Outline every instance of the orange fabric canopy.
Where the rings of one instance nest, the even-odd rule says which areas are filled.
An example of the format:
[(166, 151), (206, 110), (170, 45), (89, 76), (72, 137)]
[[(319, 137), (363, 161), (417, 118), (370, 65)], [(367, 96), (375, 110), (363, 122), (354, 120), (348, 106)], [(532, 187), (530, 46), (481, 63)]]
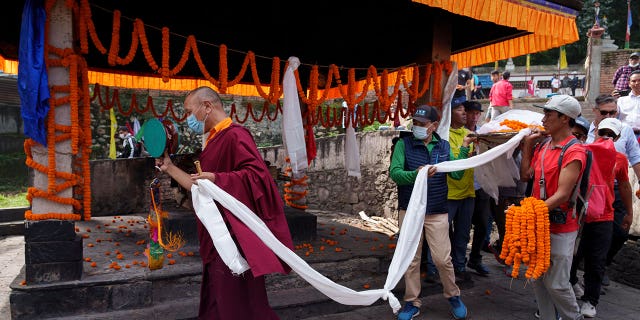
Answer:
[(566, 13), (543, 6), (520, 0), (411, 0), (414, 2), (442, 9), (452, 13), (469, 17), (478, 20), (490, 22), (524, 31), (531, 32), (526, 35), (457, 53), (451, 55), (451, 60), (457, 62), (459, 68), (474, 66), (550, 49), (579, 40), (579, 35), (575, 21), (576, 15)]
[[(411, 0), (417, 3), (445, 10), (455, 14), (466, 16), (477, 20), (490, 22), (528, 32), (526, 35), (452, 54), (450, 60), (458, 63), (459, 68), (479, 65), (522, 55), (546, 50), (577, 41), (579, 37), (574, 14), (563, 12), (522, 0)], [(152, 77), (94, 71), (89, 71), (89, 83), (99, 83), (104, 86), (181, 91), (187, 91), (200, 86), (211, 86), (210, 81), (192, 78), (174, 79), (164, 82), (161, 77)], [(254, 84), (239, 84), (228, 88), (227, 93), (235, 95), (248, 96), (261, 96)], [(0, 55), (0, 70), (8, 74), (18, 74), (17, 61), (5, 59)], [(340, 96), (336, 92), (332, 92), (331, 97)], [(390, 83), (394, 83), (396, 77), (392, 77)], [(268, 90), (268, 86), (263, 86), (264, 91)]]

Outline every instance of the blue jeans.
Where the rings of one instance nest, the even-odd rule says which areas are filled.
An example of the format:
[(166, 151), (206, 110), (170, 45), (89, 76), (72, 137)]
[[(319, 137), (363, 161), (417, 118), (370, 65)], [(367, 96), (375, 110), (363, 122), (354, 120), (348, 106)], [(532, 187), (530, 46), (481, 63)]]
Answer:
[(472, 219), (475, 203), (475, 197), (469, 197), (461, 200), (448, 200), (448, 209), (450, 229), (451, 253), (454, 269), (460, 271), (465, 270), (466, 254), (467, 246), (470, 240), (470, 232), (472, 223)]

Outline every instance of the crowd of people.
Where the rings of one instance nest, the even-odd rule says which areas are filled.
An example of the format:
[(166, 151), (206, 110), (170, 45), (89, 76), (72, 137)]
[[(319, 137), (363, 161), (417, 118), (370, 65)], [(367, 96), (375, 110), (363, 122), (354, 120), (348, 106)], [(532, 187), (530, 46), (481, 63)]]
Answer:
[[(459, 71), (459, 80), (455, 95), (458, 96), (465, 92), (469, 100), (491, 99), (491, 94), (496, 83), (506, 81), (512, 86), (507, 92), (513, 96), (513, 85), (510, 81), (511, 74), (509, 71), (501, 72), (498, 70), (493, 70), (490, 74), (492, 85), (489, 89), (483, 87), (480, 77), (469, 68), (464, 68)], [(548, 80), (548, 87), (538, 85), (538, 81), (533, 74), (530, 78), (525, 80), (524, 97), (536, 97), (540, 95), (541, 88), (549, 88), (551, 94), (562, 94), (576, 96), (577, 89), (583, 87), (583, 80), (580, 79), (576, 71), (567, 72), (562, 78), (558, 73), (554, 73)], [(506, 85), (503, 84), (499, 86), (502, 92), (497, 95), (501, 98), (505, 93)], [(624, 74), (620, 77), (624, 80)], [(504, 107), (508, 105), (497, 105)], [(628, 74), (626, 78), (628, 84)]]
[[(533, 130), (513, 153), (512, 159), (520, 169), (520, 178), (513, 187), (500, 187), (497, 201), (491, 198), (474, 178), (473, 169), (444, 173), (429, 171), (429, 203), (426, 214), (423, 240), (405, 277), (405, 304), (398, 314), (398, 320), (411, 319), (420, 313), (418, 272), (421, 266), (426, 275), (425, 281), (432, 283), (438, 276), (443, 285), (443, 295), (451, 302), (451, 311), (455, 319), (462, 319), (467, 312), (454, 281), (470, 280), (469, 270), (480, 276), (491, 276), (491, 270), (482, 263), (482, 252), (488, 252), (503, 265), (506, 274), (510, 275), (512, 270), (499, 255), (505, 235), (505, 209), (530, 196), (544, 201), (550, 212), (551, 265), (541, 278), (533, 281), (533, 291), (537, 307), (535, 317), (543, 320), (595, 318), (602, 287), (610, 284), (606, 270), (627, 239), (633, 219), (633, 188), (629, 181), (629, 167), (640, 180), (640, 54), (632, 53), (629, 64), (621, 67), (614, 80), (615, 91), (599, 96), (593, 105), (594, 120), (590, 122), (581, 116), (583, 106), (574, 98), (577, 79), (577, 74), (552, 77), (551, 86), (557, 89), (542, 108), (544, 130)], [(473, 93), (468, 101), (462, 93), (475, 78), (464, 69), (451, 105), (449, 141), (442, 141), (434, 131), (441, 116), (427, 105), (419, 107), (413, 119), (413, 137), (404, 137), (403, 147), (393, 150), (390, 177), (398, 184), (400, 223), (418, 172), (422, 167), (448, 160), (463, 159), (475, 156), (477, 142), (472, 133), (478, 130), (481, 113), (486, 112), (485, 122), (513, 109), (513, 95), (509, 72), (491, 72), (493, 84), (489, 94), (489, 108), (485, 111)], [(578, 184), (584, 174), (592, 178), (589, 191), (581, 195)], [(589, 210), (579, 205), (576, 196), (590, 195)], [(494, 221), (498, 230), (498, 240), (489, 241)], [(467, 258), (467, 246), (471, 241), (471, 249)], [(585, 272), (578, 278), (578, 268)], [(441, 233), (447, 229), (448, 239)]]
[[(550, 211), (551, 264), (549, 268), (541, 278), (533, 281), (533, 290), (538, 309), (534, 315), (542, 320), (594, 318), (602, 285), (609, 285), (606, 269), (627, 239), (633, 217), (632, 190), (628, 175), (629, 166), (640, 177), (638, 153), (640, 146), (634, 133), (635, 121), (640, 118), (640, 106), (631, 108), (640, 92), (640, 70), (629, 76), (631, 91), (627, 97), (599, 96), (593, 107), (595, 118), (591, 123), (581, 116), (582, 106), (573, 96), (565, 94), (554, 95), (542, 106), (544, 130), (533, 130), (514, 152), (512, 159), (520, 169), (520, 180), (512, 187), (500, 187), (497, 204), (482, 188), (474, 178), (473, 169), (444, 173), (435, 172), (430, 166), (428, 185), (429, 198), (424, 227), (424, 238), (405, 277), (405, 304), (398, 314), (398, 320), (411, 319), (420, 313), (420, 279), (418, 275), (421, 265), (429, 283), (439, 276), (445, 297), (451, 304), (451, 311), (455, 319), (463, 319), (467, 312), (455, 282), (469, 280), (471, 271), (481, 276), (491, 276), (491, 270), (482, 263), (482, 251), (490, 252), (504, 267), (505, 273), (510, 275), (512, 270), (499, 256), (505, 234), (505, 209), (529, 196), (543, 200)], [(453, 97), (448, 142), (441, 139), (435, 131), (441, 116), (434, 108), (424, 105), (419, 107), (413, 117), (412, 137), (404, 137), (401, 146), (394, 149), (389, 175), (398, 186), (400, 223), (418, 172), (422, 167), (449, 160), (464, 159), (475, 156), (477, 140), (472, 133), (477, 130), (483, 109), (480, 102)], [(603, 196), (590, 198), (590, 210), (576, 208), (577, 183), (583, 175), (595, 176), (595, 170), (599, 170), (597, 176), (603, 181), (591, 180), (592, 184), (599, 186)], [(497, 227), (499, 238), (491, 244), (488, 240), (494, 221)], [(494, 103), (492, 91), (490, 106), (513, 108), (507, 103)], [(587, 161), (587, 150), (592, 150), (593, 160)], [(577, 268), (584, 270), (582, 279), (578, 278)], [(467, 257), (467, 246), (471, 241), (471, 251)], [(509, 74), (498, 81), (507, 81)]]
[[(481, 276), (491, 276), (492, 272), (483, 262), (482, 252), (488, 252), (503, 265), (507, 274), (512, 273), (499, 255), (505, 235), (506, 208), (530, 196), (544, 201), (550, 212), (550, 266), (543, 276), (533, 281), (533, 291), (537, 305), (536, 317), (547, 320), (594, 318), (602, 285), (608, 285), (606, 269), (627, 239), (633, 216), (631, 203), (632, 191), (627, 172), (630, 165), (640, 179), (640, 70), (633, 71), (627, 76), (629, 92), (625, 97), (618, 86), (612, 95), (600, 95), (593, 106), (595, 118), (591, 124), (581, 116), (582, 108), (579, 102), (566, 91), (552, 96), (542, 107), (544, 131), (534, 130), (524, 138), (511, 157), (520, 170), (520, 178), (513, 187), (500, 187), (497, 201), (491, 198), (478, 182), (472, 168), (445, 173), (437, 171), (432, 165), (451, 160), (465, 159), (475, 156), (479, 150), (476, 132), (483, 113), (490, 114), (488, 120), (514, 108), (509, 72), (491, 72), (493, 84), (489, 94), (489, 107), (486, 111), (477, 100), (468, 100), (465, 93), (475, 76), (468, 70), (463, 70), (451, 103), (449, 137), (446, 141), (436, 131), (443, 116), (435, 107), (420, 105), (412, 116), (411, 135), (400, 138), (395, 145), (389, 169), (390, 178), (397, 184), (399, 220), (402, 224), (419, 170), (428, 165), (428, 200), (424, 222), (424, 235), (404, 276), (405, 287), (404, 304), (397, 316), (399, 320), (413, 319), (421, 312), (422, 269), (432, 278), (438, 277), (454, 319), (464, 319), (469, 314), (457, 282), (470, 280), (470, 270)], [(184, 103), (190, 129), (203, 136), (202, 171), (187, 173), (174, 164), (167, 153), (156, 160), (156, 166), (188, 190), (205, 180), (214, 183), (251, 208), (284, 245), (291, 249), (292, 242), (283, 211), (284, 206), (276, 186), (258, 151), (250, 132), (232, 121), (225, 111), (217, 93), (207, 86), (189, 92)], [(203, 267), (199, 317), (206, 318), (278, 319), (267, 300), (264, 276), (270, 273), (288, 273), (291, 269), (281, 261), (245, 226), (226, 209), (222, 208), (224, 222), (230, 230), (232, 242), (239, 245), (251, 269), (240, 277), (232, 272), (218, 254), (212, 238), (202, 221), (197, 221)], [(605, 196), (597, 199), (604, 209), (594, 217), (574, 207), (576, 185), (582, 175), (586, 174), (587, 152), (591, 145), (597, 145), (612, 154), (615, 161), (604, 187)], [(118, 131), (127, 157), (132, 157), (134, 140), (125, 126)], [(492, 244), (489, 239), (494, 221), (498, 230), (498, 239)], [(578, 279), (579, 264), (584, 270), (583, 280)], [(467, 245), (471, 242), (471, 251), (467, 256)]]

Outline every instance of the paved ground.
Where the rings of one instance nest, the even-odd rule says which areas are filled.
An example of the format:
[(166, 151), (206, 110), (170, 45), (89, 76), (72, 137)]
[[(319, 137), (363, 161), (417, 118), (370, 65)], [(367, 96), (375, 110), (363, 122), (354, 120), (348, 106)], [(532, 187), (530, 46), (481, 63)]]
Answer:
[(9, 286), (19, 273), (24, 264), (24, 240), (23, 236), (9, 236), (0, 238), (0, 248), (2, 248), (2, 252), (0, 254), (0, 316), (3, 317), (10, 314), (9, 301), (9, 295), (11, 291)]
[[(522, 280), (513, 280), (505, 275), (501, 266), (492, 258), (486, 257), (492, 273), (489, 277), (484, 277), (474, 274), (472, 275), (473, 287), (462, 290), (462, 298), (469, 310), (468, 320), (493, 320), (510, 319), (517, 320), (534, 319), (536, 308), (533, 291), (530, 284)], [(604, 293), (598, 306), (598, 315), (595, 319), (640, 319), (640, 305), (636, 302), (640, 296), (640, 290), (613, 282), (610, 286), (604, 288)], [(386, 304), (374, 306), (343, 314), (307, 318), (306, 320), (333, 320), (344, 319), (357, 320), (372, 319), (387, 320), (396, 319), (391, 310), (390, 305)], [(446, 320), (452, 319), (446, 299), (441, 294), (432, 294), (422, 299), (423, 303), (420, 315), (413, 319)], [(440, 284), (430, 284), (436, 286)]]
[[(520, 280), (513, 280), (505, 275), (502, 268), (490, 254), (485, 254), (485, 260), (492, 272), (488, 278), (473, 274), (474, 286), (463, 286), (462, 298), (470, 310), (469, 319), (482, 320), (505, 319), (534, 319), (533, 314), (536, 309), (534, 298), (530, 283)], [(22, 235), (0, 238), (0, 246), (3, 250), (0, 254), (0, 319), (9, 314), (9, 284), (20, 279), (15, 279), (24, 264), (24, 243)], [(640, 305), (636, 302), (640, 294), (640, 290), (612, 282), (611, 286), (605, 288), (598, 310), (598, 319), (640, 319)], [(306, 319), (320, 320), (347, 319), (355, 320), (368, 319), (395, 319), (388, 304), (386, 302), (374, 306), (365, 307), (353, 312), (328, 316), (321, 316)], [(428, 319), (432, 320), (451, 319), (448, 303), (440, 294), (433, 294), (424, 298), (421, 313), (416, 319)], [(99, 261), (99, 268), (92, 268), (86, 262), (85, 273), (93, 274), (93, 277), (106, 277), (113, 273), (105, 266), (107, 257), (101, 254), (107, 245), (103, 242), (98, 247), (97, 242), (99, 232), (97, 232), (98, 218), (91, 223), (93, 227), (90, 238), (84, 240), (97, 244), (89, 250), (85, 249), (85, 253), (95, 250), (93, 258)], [(323, 219), (319, 223), (318, 238), (334, 238), (337, 232), (344, 229), (343, 224)], [(362, 249), (374, 254), (380, 253), (371, 251), (371, 241), (344, 241), (340, 243), (348, 248), (345, 252), (355, 248), (349, 248), (361, 243)], [(136, 221), (128, 220), (119, 223), (127, 223), (129, 228), (134, 229), (141, 228)], [(369, 232), (368, 237), (385, 239), (385, 236), (378, 233)], [(128, 272), (144, 272), (144, 268), (132, 268)], [(178, 262), (184, 259), (197, 259), (197, 257), (179, 257)], [(138, 258), (131, 255), (127, 255), (125, 261)], [(116, 231), (113, 238), (125, 236)], [(82, 226), (80, 233), (87, 233), (86, 226)], [(114, 246), (114, 242), (108, 241), (108, 247)], [(131, 237), (134, 242), (139, 237)], [(304, 258), (312, 261), (313, 257)], [(359, 235), (356, 240), (364, 238)], [(177, 267), (182, 263), (175, 263)], [(108, 229), (117, 226), (111, 225)], [(439, 286), (437, 283), (430, 286)], [(104, 220), (102, 224), (104, 230)]]

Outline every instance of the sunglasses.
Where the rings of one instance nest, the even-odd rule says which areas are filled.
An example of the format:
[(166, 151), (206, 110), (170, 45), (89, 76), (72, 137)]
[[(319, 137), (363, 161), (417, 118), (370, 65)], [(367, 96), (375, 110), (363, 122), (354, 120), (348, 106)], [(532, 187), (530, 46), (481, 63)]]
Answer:
[(612, 116), (616, 114), (617, 112), (617, 110), (607, 111), (603, 110), (599, 110), (600, 114), (600, 115), (605, 116), (610, 115)]

